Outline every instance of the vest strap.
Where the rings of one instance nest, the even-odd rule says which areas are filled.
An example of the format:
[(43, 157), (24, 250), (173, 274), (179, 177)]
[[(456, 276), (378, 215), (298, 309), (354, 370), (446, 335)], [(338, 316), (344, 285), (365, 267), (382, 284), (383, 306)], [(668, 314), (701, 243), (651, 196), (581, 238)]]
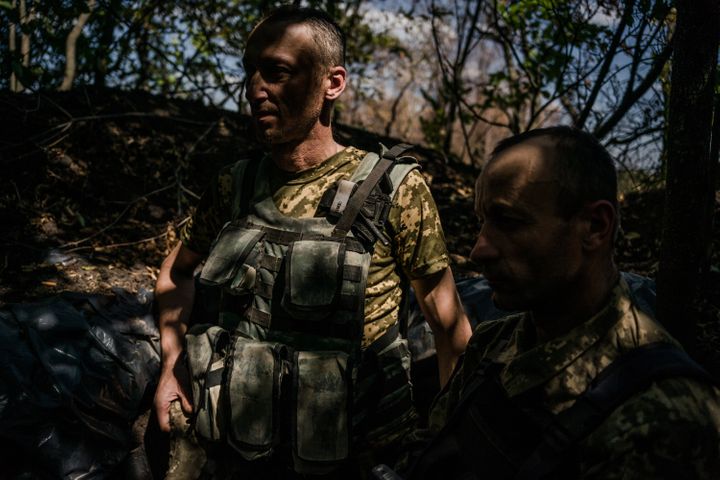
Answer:
[(279, 272), (283, 259), (281, 258), (265, 254), (261, 259), (259, 263), (259, 266), (268, 270), (272, 272)]
[(351, 265), (346, 265), (343, 270), (343, 279), (354, 282), (360, 282), (362, 279), (362, 275), (363, 271), (362, 267)]
[(264, 298), (268, 300), (272, 298), (273, 290), (274, 285), (262, 282), (259, 277), (253, 288), (253, 292), (257, 295)]
[(250, 307), (247, 315), (247, 319), (252, 322), (260, 326), (265, 328), (269, 328), (270, 322), (270, 314), (267, 313), (260, 310), (255, 307)]
[(219, 368), (214, 370), (211, 370), (207, 373), (204, 386), (207, 390), (213, 387), (218, 386), (222, 384), (223, 374), (223, 368)]
[(301, 239), (303, 235), (299, 232), (295, 232), (282, 230), (264, 226), (260, 228), (266, 233), (266, 239), (270, 242), (284, 245), (288, 245), (293, 242)]
[(378, 354), (394, 342), (400, 333), (399, 323), (397, 322), (390, 327), (377, 339), (373, 343), (368, 346), (366, 350), (370, 351), (376, 354)]
[(232, 167), (232, 174), (234, 178), (233, 189), (233, 206), (231, 216), (232, 220), (240, 218), (247, 214), (250, 203), (254, 193), (257, 173), (260, 160), (241, 160)]

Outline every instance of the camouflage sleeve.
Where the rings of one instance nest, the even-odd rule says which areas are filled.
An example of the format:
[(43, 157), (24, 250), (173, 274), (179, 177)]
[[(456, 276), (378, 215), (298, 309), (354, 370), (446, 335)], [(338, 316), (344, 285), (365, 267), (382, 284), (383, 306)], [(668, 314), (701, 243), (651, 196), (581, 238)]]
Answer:
[(406, 275), (410, 280), (428, 276), (443, 270), (449, 266), (449, 257), (437, 208), (427, 185), (422, 176), (417, 170), (413, 170), (406, 177), (402, 184), (398, 187), (388, 219), (393, 233), (394, 241), (395, 257)]
[(717, 389), (694, 381), (679, 379), (669, 379), (658, 382), (648, 391), (635, 397), (620, 407), (594, 432), (586, 440), (581, 448), (581, 478), (610, 480), (619, 479), (713, 479), (720, 478), (720, 415)]
[(465, 385), (467, 383), (488, 349), (493, 346), (493, 341), (504, 324), (504, 320), (483, 321), (476, 327), (463, 355), (461, 363), (456, 369), (445, 388), (436, 396), (431, 405), (429, 417), (429, 426), (432, 431), (437, 432), (442, 428), (455, 409), (460, 403)]
[(232, 186), (233, 179), (229, 167), (225, 167), (218, 173), (201, 197), (198, 204), (192, 211), (190, 220), (185, 224), (180, 233), (180, 239), (184, 246), (197, 253), (204, 255), (208, 254), (212, 243), (222, 227), (231, 217)]

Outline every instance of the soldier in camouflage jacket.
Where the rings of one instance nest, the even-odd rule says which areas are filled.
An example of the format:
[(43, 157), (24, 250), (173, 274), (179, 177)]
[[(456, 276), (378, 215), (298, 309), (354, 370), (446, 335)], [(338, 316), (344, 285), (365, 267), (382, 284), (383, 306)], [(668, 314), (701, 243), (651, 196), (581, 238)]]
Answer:
[[(524, 312), (478, 325), (470, 341), (462, 364), (434, 406), (431, 417), (432, 430), (441, 432), (418, 460), (409, 478), (433, 478), (441, 471), (449, 478), (521, 478), (645, 479), (720, 478), (720, 391), (702, 369), (693, 364), (663, 327), (636, 302), (613, 262), (613, 245), (619, 223), (615, 166), (606, 150), (590, 135), (564, 126), (531, 131), (500, 142), (477, 182), (476, 211), (483, 227), (471, 255), (492, 285), (494, 303), (502, 309)], [(590, 403), (587, 396), (612, 377), (617, 392), (626, 391), (612, 404), (596, 395)], [(645, 373), (667, 358), (667, 352), (685, 359), (655, 376)], [(652, 350), (666, 352), (638, 370), (637, 355)], [(633, 357), (636, 363), (619, 360)]]

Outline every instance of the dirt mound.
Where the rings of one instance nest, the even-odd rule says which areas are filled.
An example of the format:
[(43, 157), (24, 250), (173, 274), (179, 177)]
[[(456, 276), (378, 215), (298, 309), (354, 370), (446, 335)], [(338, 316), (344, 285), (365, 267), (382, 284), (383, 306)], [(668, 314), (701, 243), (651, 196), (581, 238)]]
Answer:
[[(260, 149), (250, 131), (249, 118), (238, 113), (209, 108), (198, 102), (171, 100), (141, 92), (84, 89), (72, 92), (31, 95), (0, 94), (0, 163), (4, 169), (0, 185), (0, 304), (44, 297), (60, 290), (107, 294), (113, 286), (136, 292), (140, 289), (152, 289), (162, 259), (176, 241), (178, 228), (186, 221), (192, 206), (217, 168)], [(477, 170), (449, 164), (436, 152), (418, 147), (416, 151), (437, 202), (457, 276), (470, 276), (478, 273), (467, 259), (478, 231), (473, 209), (473, 189)], [(656, 273), (664, 192), (657, 190), (625, 196), (621, 205), (624, 235), (618, 246), (618, 259), (622, 270), (652, 276)], [(708, 287), (707, 303), (701, 307), (705, 320), (701, 327), (713, 348), (720, 340), (718, 332), (720, 279)], [(339, 125), (335, 133), (341, 142), (375, 150), (379, 141), (389, 146), (399, 141), (352, 127)], [(720, 235), (716, 235), (715, 255), (720, 251)]]
[[(249, 118), (238, 113), (208, 108), (197, 102), (170, 100), (140, 92), (81, 90), (76, 92), (0, 96), (3, 112), (0, 127), (0, 160), (4, 172), (0, 192), (0, 221), (4, 227), (0, 236), (0, 303), (24, 301), (64, 290), (103, 293), (118, 286), (131, 291), (152, 288), (160, 263), (176, 240), (178, 228), (187, 220), (189, 211), (213, 173), (220, 167), (260, 149), (250, 132)], [(450, 245), (461, 268), (465, 265), (474, 233), (465, 227), (472, 218), (472, 184), (476, 172), (458, 172), (444, 164), (434, 152), (419, 149), (419, 154), (441, 209)], [(389, 146), (399, 141), (350, 127), (339, 126), (336, 133), (341, 141), (374, 150), (380, 141)]]

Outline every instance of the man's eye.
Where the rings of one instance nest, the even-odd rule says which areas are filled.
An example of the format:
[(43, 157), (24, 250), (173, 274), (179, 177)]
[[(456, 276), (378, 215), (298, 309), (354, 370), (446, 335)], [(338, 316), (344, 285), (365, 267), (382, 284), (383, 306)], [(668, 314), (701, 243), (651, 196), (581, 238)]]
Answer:
[(505, 215), (500, 215), (493, 219), (496, 224), (503, 227), (510, 228), (519, 227), (523, 222), (521, 219), (513, 216)]
[(290, 73), (289, 69), (282, 67), (270, 67), (266, 72), (268, 79), (279, 80), (287, 78)]

